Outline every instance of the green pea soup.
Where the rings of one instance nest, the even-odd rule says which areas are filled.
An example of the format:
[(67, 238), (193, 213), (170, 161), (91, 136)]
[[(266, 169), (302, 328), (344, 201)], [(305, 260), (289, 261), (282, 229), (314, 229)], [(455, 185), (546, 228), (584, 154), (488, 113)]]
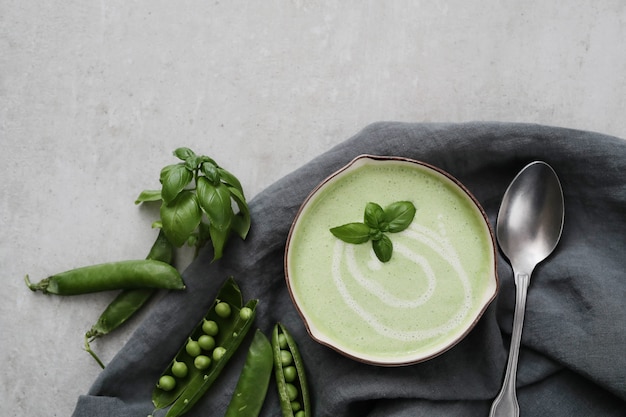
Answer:
[[(373, 364), (394, 366), (418, 362), (434, 357), (452, 347), (468, 333), (495, 296), (498, 286), (493, 233), (482, 208), (469, 192), (449, 174), (427, 164), (403, 158), (362, 155), (326, 180), (310, 194), (297, 215), (289, 235), (285, 257), (286, 278), (291, 297), (313, 338), (349, 357)], [(409, 227), (401, 232), (388, 234), (393, 244), (393, 252), (390, 262), (379, 262), (370, 243), (351, 244), (341, 241), (330, 233), (329, 228), (352, 222), (363, 222), (364, 208), (368, 202), (374, 202), (384, 207), (397, 201), (410, 201), (416, 206), (416, 215)]]

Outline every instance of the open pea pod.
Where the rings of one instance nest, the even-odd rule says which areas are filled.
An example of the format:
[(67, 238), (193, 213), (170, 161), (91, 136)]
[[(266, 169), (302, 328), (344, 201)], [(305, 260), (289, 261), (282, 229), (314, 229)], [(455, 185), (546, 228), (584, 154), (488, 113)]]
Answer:
[(254, 320), (256, 307), (258, 300), (250, 300), (244, 305), (240, 290), (233, 278), (228, 278), (221, 288), (205, 316), (195, 327), (186, 341), (161, 376), (152, 394), (152, 400), (156, 409), (162, 409), (171, 406), (166, 415), (172, 417), (183, 415), (198, 401), (214, 382), (226, 364), (243, 341)]
[(312, 417), (309, 391), (304, 364), (298, 347), (295, 341), (284, 325), (277, 323), (274, 328), (272, 335), (271, 343), (273, 351), (275, 375), (280, 403), (283, 417)]

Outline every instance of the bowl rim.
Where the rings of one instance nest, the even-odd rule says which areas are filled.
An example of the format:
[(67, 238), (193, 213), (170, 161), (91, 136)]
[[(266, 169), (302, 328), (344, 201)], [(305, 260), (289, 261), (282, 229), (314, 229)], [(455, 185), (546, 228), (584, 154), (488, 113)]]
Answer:
[[(318, 343), (332, 349), (346, 357), (359, 362), (372, 365), (391, 367), (398, 366), (405, 366), (428, 361), (450, 350), (468, 335), (476, 326), (496, 297), (500, 289), (500, 281), (498, 271), (497, 244), (494, 231), (485, 210), (471, 191), (458, 179), (443, 169), (429, 163), (419, 160), (401, 156), (360, 154), (349, 162), (326, 177), (311, 190), (299, 207), (290, 226), (286, 241), (283, 259), (284, 276), (290, 298), (310, 337)], [(371, 161), (378, 162), (395, 161), (416, 164), (441, 174), (457, 186), (466, 195), (479, 211), (487, 228), (490, 238), (493, 263), (491, 270), (494, 283), (492, 294), (483, 303), (476, 316), (463, 332), (444, 346), (432, 353), (409, 360), (377, 360), (360, 357), (344, 350), (315, 334), (314, 327), (297, 303), (289, 274), (288, 258), (295, 227), (302, 214), (306, 209), (309, 203), (321, 189), (347, 171), (358, 167)]]

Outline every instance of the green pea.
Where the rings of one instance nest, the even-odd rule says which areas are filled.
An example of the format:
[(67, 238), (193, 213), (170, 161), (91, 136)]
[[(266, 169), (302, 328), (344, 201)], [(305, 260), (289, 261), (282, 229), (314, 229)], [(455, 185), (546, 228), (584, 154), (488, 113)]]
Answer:
[(287, 349), (288, 345), (286, 337), (284, 334), (280, 333), (278, 336), (278, 344), (281, 349)]
[(285, 377), (285, 382), (292, 382), (296, 379), (297, 375), (297, 371), (295, 367), (296, 366), (288, 366), (283, 369), (284, 378)]
[(280, 352), (281, 362), (283, 366), (287, 366), (291, 364), (293, 362), (293, 358), (291, 353), (287, 350), (281, 350)]
[(203, 350), (207, 351), (211, 351), (215, 346), (215, 340), (212, 336), (205, 334), (198, 338), (198, 343)]
[(216, 347), (213, 351), (212, 356), (215, 361), (219, 361), (224, 355), (226, 353), (226, 349), (222, 347)]
[(239, 315), (242, 320), (248, 320), (252, 317), (253, 313), (252, 309), (251, 309), (248, 307), (243, 307), (240, 311)]
[(217, 335), (219, 331), (219, 327), (217, 323), (215, 321), (211, 320), (206, 320), (205, 318), (202, 325), (202, 329), (204, 333), (210, 336), (215, 336)]
[(173, 375), (179, 378), (183, 378), (187, 376), (188, 372), (188, 368), (186, 364), (184, 362), (180, 361), (174, 361), (174, 362), (171, 369)]
[(218, 302), (215, 307), (215, 311), (218, 316), (222, 318), (227, 318), (230, 316), (231, 312), (231, 308), (229, 304), (225, 302)]
[(211, 359), (207, 356), (203, 355), (199, 355), (195, 357), (194, 361), (194, 365), (197, 369), (202, 370), (208, 369), (211, 364)]
[(201, 348), (198, 342), (191, 339), (189, 339), (188, 343), (187, 343), (185, 348), (187, 353), (191, 356), (194, 357), (198, 356), (201, 352)]
[(286, 386), (286, 388), (289, 400), (292, 401), (296, 400), (298, 396), (298, 390), (295, 385), (291, 384), (292, 383), (287, 383)]
[(170, 391), (174, 389), (176, 385), (176, 381), (173, 376), (167, 375), (163, 375), (159, 380), (157, 386), (159, 388), (165, 391)]
[(305, 417), (305, 413), (304, 410), (301, 410), (297, 412), (294, 416), (295, 417)]
[(295, 412), (300, 411), (302, 407), (301, 403), (297, 401), (292, 401), (291, 404), (291, 409)]

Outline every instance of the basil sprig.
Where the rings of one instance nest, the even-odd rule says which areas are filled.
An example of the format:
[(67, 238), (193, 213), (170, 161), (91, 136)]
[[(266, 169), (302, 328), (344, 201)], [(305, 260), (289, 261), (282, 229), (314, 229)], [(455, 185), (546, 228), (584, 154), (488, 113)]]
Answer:
[[(169, 241), (179, 248), (186, 243), (196, 247), (196, 252), (210, 240), (214, 250), (214, 260), (221, 259), (227, 239), (233, 231), (242, 239), (246, 238), (251, 223), (249, 210), (241, 184), (235, 176), (220, 166), (210, 157), (196, 154), (189, 148), (182, 147), (174, 150), (174, 155), (183, 162), (166, 166), (160, 171), (160, 182), (162, 186), (160, 190), (143, 190), (134, 203), (138, 204), (150, 201), (161, 201), (160, 212), (160, 221), (155, 222), (154, 227), (161, 227)], [(235, 215), (233, 208), (233, 201), (239, 210)]]
[(354, 222), (331, 228), (330, 231), (334, 236), (345, 242), (353, 244), (360, 244), (365, 243), (371, 240), (374, 251), (378, 259), (382, 262), (388, 262), (391, 258), (393, 250), (393, 243), (386, 233), (397, 233), (407, 228), (413, 220), (416, 212), (414, 204), (408, 201), (400, 201), (391, 204), (384, 209), (378, 204), (371, 202), (367, 203), (364, 214), (364, 222)]

